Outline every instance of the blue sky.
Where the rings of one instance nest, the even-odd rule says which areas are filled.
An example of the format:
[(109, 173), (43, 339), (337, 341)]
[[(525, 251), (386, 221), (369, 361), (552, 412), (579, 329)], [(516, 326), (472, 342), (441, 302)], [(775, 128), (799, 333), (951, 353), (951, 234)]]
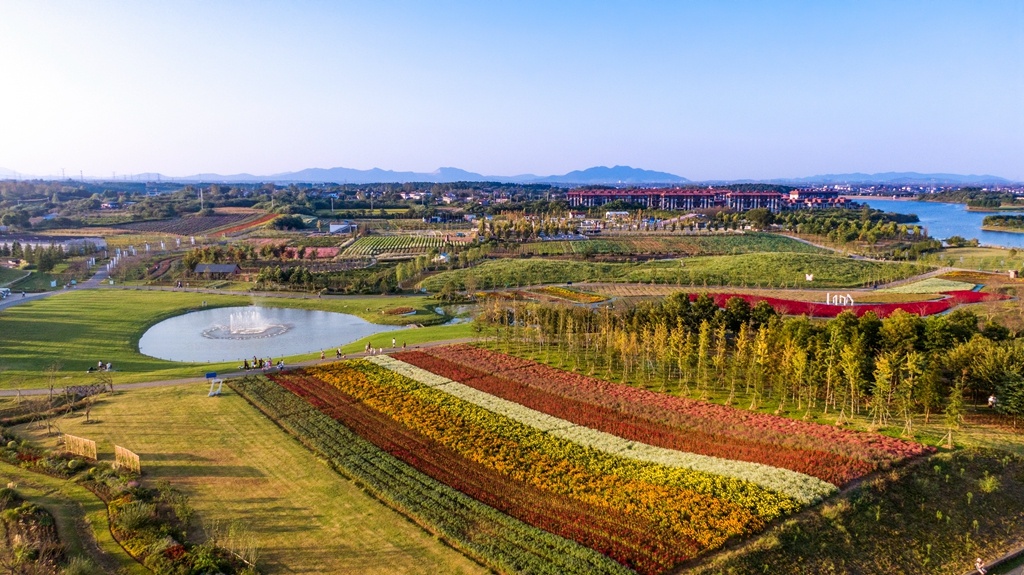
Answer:
[(181, 176), (204, 172), (265, 174), (332, 166), (420, 171), (453, 166), (489, 175), (556, 174), (597, 165), (627, 164), (697, 179), (777, 178), (841, 172), (913, 171), (992, 174), (1024, 181), (1024, 1), (913, 2), (543, 2), (41, 2), (6, 0), (0, 8), (0, 166), (28, 174), (106, 176), (150, 172)]

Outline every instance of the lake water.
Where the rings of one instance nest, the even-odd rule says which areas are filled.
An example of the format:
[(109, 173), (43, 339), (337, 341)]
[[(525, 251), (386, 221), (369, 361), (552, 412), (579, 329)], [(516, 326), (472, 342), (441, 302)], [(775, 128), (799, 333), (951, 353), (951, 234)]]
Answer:
[(866, 204), (873, 208), (889, 212), (905, 214), (916, 214), (920, 220), (920, 224), (933, 239), (944, 239), (956, 235), (969, 239), (978, 239), (982, 245), (1012, 248), (1024, 248), (1024, 234), (1005, 232), (985, 231), (981, 230), (982, 220), (987, 215), (991, 215), (996, 212), (972, 212), (967, 210), (965, 204), (957, 204), (930, 202), (870, 199), (857, 201)]
[[(323, 350), (333, 357), (333, 350), (340, 346), (373, 334), (399, 329), (394, 326), (373, 324), (353, 315), (304, 309), (247, 306), (208, 309), (175, 316), (155, 325), (145, 332), (139, 342), (140, 352), (149, 356), (173, 361), (192, 362), (212, 362), (237, 361), (240, 365), (244, 359), (273, 357), (275, 361), (283, 356), (295, 355)], [(389, 347), (385, 337), (381, 337), (377, 347)]]

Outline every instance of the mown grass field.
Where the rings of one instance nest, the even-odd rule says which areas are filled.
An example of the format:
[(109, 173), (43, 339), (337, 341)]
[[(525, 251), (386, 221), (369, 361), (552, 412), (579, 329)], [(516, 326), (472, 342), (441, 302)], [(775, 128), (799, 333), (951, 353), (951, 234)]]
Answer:
[[(0, 312), (0, 389), (43, 387), (49, 384), (48, 368), (54, 365), (53, 384), (61, 386), (94, 382), (95, 376), (85, 372), (98, 361), (110, 362), (115, 371), (111, 373), (115, 384), (143, 381), (200, 377), (208, 371), (228, 372), (237, 368), (236, 362), (216, 364), (171, 362), (142, 355), (138, 352), (138, 341), (147, 328), (164, 319), (206, 306), (235, 306), (252, 304), (351, 313), (373, 322), (397, 325), (435, 321), (442, 318), (433, 311), (435, 301), (423, 297), (309, 298), (256, 298), (240, 295), (224, 295), (184, 292), (105, 289), (71, 292), (11, 307)], [(388, 332), (412, 344), (431, 338), (448, 338), (446, 329), (451, 329), (452, 337), (466, 337), (468, 327), (460, 325), (447, 328), (421, 328)], [(417, 309), (417, 315), (397, 316), (381, 313), (397, 306), (408, 306)], [(314, 358), (312, 354), (285, 358), (286, 364)], [(345, 334), (339, 334), (339, 342), (317, 342), (327, 348), (341, 345)], [(383, 336), (377, 336), (377, 346), (384, 342)], [(353, 343), (346, 347), (355, 351)]]
[[(723, 286), (746, 287), (817, 287), (857, 287), (901, 279), (925, 272), (932, 268), (915, 264), (857, 260), (834, 255), (785, 253), (752, 253), (738, 255), (712, 256), (633, 263), (602, 263), (538, 259), (511, 259), (491, 260), (471, 268), (439, 273), (424, 280), (420, 286), (435, 292), (450, 284), (459, 289), (482, 289), (516, 287), (549, 283), (598, 281), (668, 284), (692, 287)], [(814, 274), (813, 284), (804, 278), (807, 273)]]
[[(95, 424), (86, 424), (83, 416), (57, 420), (62, 431), (96, 440), (103, 460), (112, 461), (114, 444), (125, 446), (140, 455), (146, 484), (153, 485), (164, 479), (187, 494), (197, 514), (195, 522), (199, 526), (215, 520), (225, 526), (235, 522), (252, 533), (260, 544), (260, 569), (265, 574), (340, 573), (475, 574), (487, 571), (364, 493), (358, 485), (341, 477), (238, 396), (230, 392), (215, 398), (206, 397), (206, 385), (199, 384), (130, 391), (104, 397), (90, 412)], [(39, 431), (18, 427), (14, 431), (50, 447), (55, 439), (44, 437)]]

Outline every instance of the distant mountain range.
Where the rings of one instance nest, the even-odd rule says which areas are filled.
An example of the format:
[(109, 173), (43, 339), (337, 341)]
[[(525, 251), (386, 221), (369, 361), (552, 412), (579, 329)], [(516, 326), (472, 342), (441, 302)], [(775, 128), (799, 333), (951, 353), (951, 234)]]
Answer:
[(338, 167), (328, 169), (312, 168), (299, 171), (274, 174), (267, 176), (256, 176), (249, 174), (222, 175), (216, 174), (199, 174), (174, 180), (214, 182), (291, 182), (364, 184), (377, 183), (434, 182), (439, 183), (468, 182), (539, 183), (581, 185), (600, 184), (625, 185), (648, 184), (677, 184), (691, 182), (687, 179), (673, 174), (621, 166), (607, 167), (603, 166), (574, 171), (564, 175), (539, 176), (532, 174), (509, 176), (484, 175), (452, 167), (443, 167), (431, 172), (403, 172), (379, 169), (362, 170)]
[(805, 185), (817, 184), (822, 185), (845, 184), (868, 185), (951, 185), (968, 185), (1009, 184), (1013, 182), (1004, 178), (990, 175), (965, 175), (941, 173), (931, 173), (925, 174), (914, 172), (887, 172), (874, 174), (856, 173), (820, 175), (800, 178), (769, 180), (774, 183), (787, 183)]
[[(159, 181), (226, 183), (321, 183), (352, 184), (422, 182), (448, 183), (457, 182), (492, 182), (528, 184), (633, 186), (638, 185), (674, 185), (697, 183), (684, 177), (668, 173), (623, 166), (604, 167), (600, 166), (570, 172), (563, 175), (538, 176), (533, 174), (510, 176), (484, 175), (452, 167), (443, 167), (431, 172), (394, 171), (377, 168), (362, 170), (340, 167), (326, 169), (314, 168), (269, 175), (236, 174), (226, 175), (207, 173), (183, 177), (170, 177), (157, 173), (133, 174), (129, 181)], [(767, 183), (802, 186), (815, 185), (972, 185), (1013, 184), (1012, 180), (990, 175), (965, 175), (938, 173), (889, 172), (872, 174), (860, 173), (830, 174), (796, 178), (784, 178), (765, 180), (711, 180), (698, 182), (704, 184)], [(0, 167), (0, 178), (35, 178)]]

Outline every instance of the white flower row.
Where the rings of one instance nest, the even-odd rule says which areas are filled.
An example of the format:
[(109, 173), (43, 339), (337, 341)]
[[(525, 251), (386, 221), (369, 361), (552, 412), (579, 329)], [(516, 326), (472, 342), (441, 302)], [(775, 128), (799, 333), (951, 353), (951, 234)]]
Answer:
[(597, 430), (577, 425), (569, 421), (554, 417), (437, 375), (420, 368), (386, 356), (371, 356), (366, 359), (383, 367), (495, 413), (577, 444), (629, 459), (720, 475), (750, 482), (767, 489), (785, 494), (805, 504), (812, 503), (837, 491), (835, 486), (820, 479), (794, 471), (762, 464), (727, 459), (669, 449), (629, 440)]

